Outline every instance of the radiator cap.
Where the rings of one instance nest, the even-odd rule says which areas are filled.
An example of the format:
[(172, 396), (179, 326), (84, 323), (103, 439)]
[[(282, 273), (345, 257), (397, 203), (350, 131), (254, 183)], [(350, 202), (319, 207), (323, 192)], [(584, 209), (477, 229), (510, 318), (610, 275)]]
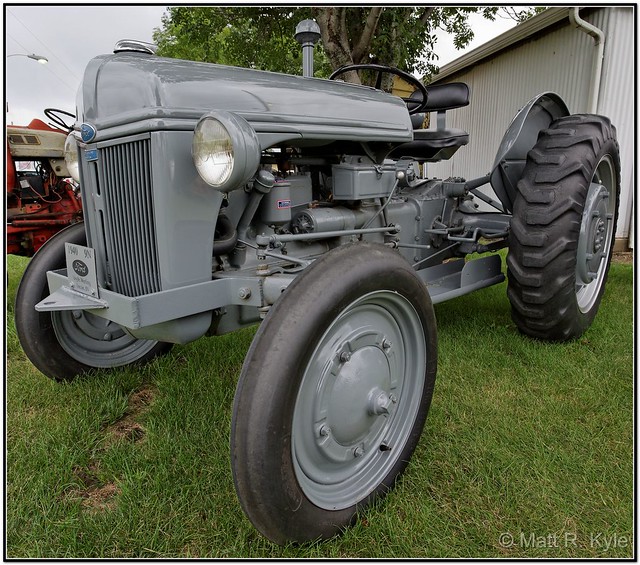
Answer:
[(115, 53), (124, 52), (138, 52), (152, 55), (156, 53), (158, 47), (154, 44), (138, 40), (124, 39), (119, 41), (115, 44), (113, 52)]

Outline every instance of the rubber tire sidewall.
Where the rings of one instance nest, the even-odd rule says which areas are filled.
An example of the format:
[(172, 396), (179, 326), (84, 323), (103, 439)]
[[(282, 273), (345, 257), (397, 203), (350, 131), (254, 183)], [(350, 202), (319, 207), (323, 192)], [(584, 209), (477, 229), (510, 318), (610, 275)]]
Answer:
[[(619, 205), (620, 177), (620, 161), (615, 129), (607, 118), (594, 115), (572, 115), (554, 121), (548, 129), (541, 132), (537, 144), (529, 154), (518, 188), (518, 193), (514, 206), (507, 259), (508, 273), (508, 295), (512, 308), (512, 319), (521, 332), (535, 338), (551, 341), (566, 341), (578, 338), (588, 329), (596, 315), (605, 289), (615, 238)], [(585, 202), (591, 181), (600, 162), (607, 155), (611, 157), (615, 184), (616, 207), (613, 220), (613, 229), (606, 266), (602, 273), (602, 283), (590, 309), (584, 313), (579, 307), (576, 292), (576, 269), (578, 241)]]
[[(359, 510), (387, 492), (404, 469), (420, 437), (432, 397), (437, 363), (436, 323), (432, 305), (424, 284), (411, 267), (398, 253), (377, 244), (357, 243), (343, 246), (324, 255), (295, 280), (271, 309), (258, 331), (245, 360), (234, 400), (231, 440), (231, 455), (235, 486), (244, 512), (259, 531), (276, 543), (303, 542), (332, 537), (354, 521)], [(422, 399), (410, 434), (396, 463), (375, 491), (356, 505), (337, 511), (321, 509), (309, 501), (296, 480), (292, 458), (291, 431), (296, 398), (307, 363), (323, 333), (337, 316), (356, 299), (370, 292), (382, 289), (394, 290), (406, 297), (416, 309), (425, 333), (426, 371)]]
[[(58, 381), (70, 380), (83, 373), (100, 370), (77, 361), (64, 350), (58, 341), (53, 325), (51, 312), (37, 312), (34, 306), (49, 295), (49, 290), (46, 275), (47, 271), (53, 271), (66, 267), (65, 242), (86, 246), (86, 236), (83, 222), (65, 228), (47, 241), (30, 260), (20, 281), (15, 300), (15, 322), (17, 335), (24, 352), (37, 369), (47, 376)], [(135, 362), (145, 362), (167, 352), (171, 348), (171, 344), (159, 342), (150, 352)]]

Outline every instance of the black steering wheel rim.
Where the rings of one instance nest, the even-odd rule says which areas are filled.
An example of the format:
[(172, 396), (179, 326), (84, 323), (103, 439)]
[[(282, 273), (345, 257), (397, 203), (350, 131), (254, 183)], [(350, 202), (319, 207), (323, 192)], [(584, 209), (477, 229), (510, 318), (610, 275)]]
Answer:
[[(380, 88), (382, 74), (387, 73), (398, 76), (414, 87), (422, 95), (422, 99), (401, 98), (407, 105), (408, 113), (412, 115), (423, 111), (427, 104), (428, 94), (425, 85), (412, 75), (395, 67), (371, 63), (365, 64), (353, 64), (343, 66), (336, 70), (329, 76), (329, 80), (334, 80), (341, 75), (351, 71), (367, 70), (377, 71), (376, 88)], [(408, 104), (418, 104), (411, 109)]]
[(73, 125), (69, 125), (57, 114), (59, 114), (73, 118), (75, 122), (76, 117), (75, 114), (60, 109), (52, 108), (45, 108), (44, 111), (45, 116), (50, 120), (57, 126), (70, 132), (73, 130)]

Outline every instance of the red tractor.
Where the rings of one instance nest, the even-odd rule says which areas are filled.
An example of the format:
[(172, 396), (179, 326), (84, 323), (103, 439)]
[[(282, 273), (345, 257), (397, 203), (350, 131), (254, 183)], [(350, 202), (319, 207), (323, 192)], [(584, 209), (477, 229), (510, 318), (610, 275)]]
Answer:
[(61, 116), (68, 116), (75, 119), (74, 115), (61, 110), (47, 109), (43, 112), (57, 127), (53, 127), (36, 118), (27, 126), (7, 126), (7, 217), (6, 250), (7, 254), (31, 256), (52, 236), (65, 227), (82, 220), (82, 205), (79, 188), (71, 178), (63, 157), (66, 138), (71, 129)]

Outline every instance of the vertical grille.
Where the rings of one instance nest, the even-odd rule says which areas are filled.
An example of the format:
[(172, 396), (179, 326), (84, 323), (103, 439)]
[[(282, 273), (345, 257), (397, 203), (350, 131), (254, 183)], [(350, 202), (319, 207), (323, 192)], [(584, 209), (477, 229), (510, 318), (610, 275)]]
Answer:
[(131, 297), (160, 291), (161, 289), (156, 239), (150, 159), (150, 139), (140, 139), (121, 144), (103, 147), (98, 161), (99, 189), (104, 202), (103, 228), (107, 257), (107, 271), (112, 290)]

